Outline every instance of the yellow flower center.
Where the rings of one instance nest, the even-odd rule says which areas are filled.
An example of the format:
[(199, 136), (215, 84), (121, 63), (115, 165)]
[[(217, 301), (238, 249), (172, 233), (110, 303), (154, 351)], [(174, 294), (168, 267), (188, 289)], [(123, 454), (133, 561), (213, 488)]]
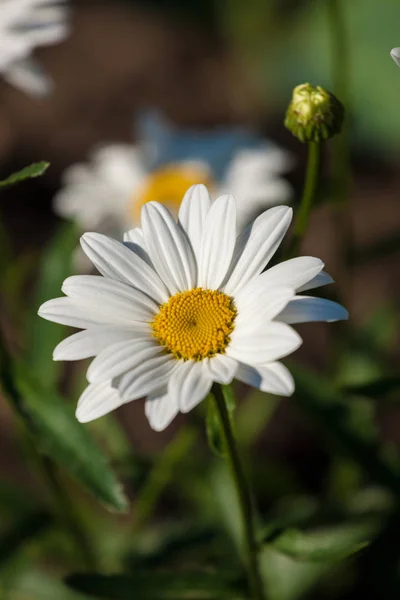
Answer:
[(226, 348), (230, 341), (230, 335), (234, 328), (234, 322), (237, 312), (233, 304), (232, 298), (221, 292), (196, 288), (188, 291), (177, 293), (161, 306), (159, 312), (151, 323), (153, 334), (164, 347), (177, 358), (187, 360), (191, 359), (198, 360), (214, 356), (218, 353), (224, 353)]
[(165, 205), (175, 214), (177, 213), (181, 202), (184, 195), (190, 186), (198, 183), (202, 183), (209, 186), (211, 182), (210, 174), (207, 168), (200, 164), (192, 163), (194, 164), (174, 165), (170, 165), (162, 167), (149, 175), (141, 189), (133, 196), (131, 204), (131, 213), (135, 221), (140, 221), (140, 212), (143, 205), (149, 201), (157, 201)]

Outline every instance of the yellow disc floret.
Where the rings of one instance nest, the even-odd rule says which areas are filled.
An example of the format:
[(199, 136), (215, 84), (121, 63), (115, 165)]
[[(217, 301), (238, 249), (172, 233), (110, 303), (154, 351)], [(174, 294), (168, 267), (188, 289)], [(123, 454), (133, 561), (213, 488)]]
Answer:
[(177, 358), (187, 360), (191, 359), (198, 360), (214, 356), (219, 353), (224, 353), (226, 348), (230, 341), (230, 335), (234, 328), (234, 322), (237, 312), (233, 304), (232, 298), (221, 292), (196, 288), (188, 291), (177, 293), (161, 306), (159, 312), (151, 323), (153, 334), (164, 347)]
[(210, 173), (206, 166), (199, 163), (187, 163), (183, 164), (173, 164), (161, 167), (148, 175), (144, 184), (132, 198), (131, 207), (131, 213), (135, 220), (140, 221), (140, 212), (143, 205), (149, 201), (157, 201), (167, 206), (173, 213), (177, 214), (182, 199), (188, 188), (194, 184), (202, 183), (210, 186), (211, 182)]

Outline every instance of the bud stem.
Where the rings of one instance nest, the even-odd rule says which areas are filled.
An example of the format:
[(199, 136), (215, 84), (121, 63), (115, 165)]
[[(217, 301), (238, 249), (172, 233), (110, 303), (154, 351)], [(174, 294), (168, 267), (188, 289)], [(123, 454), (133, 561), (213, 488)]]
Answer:
[(308, 154), (307, 167), (303, 193), (299, 210), (297, 214), (297, 218), (295, 222), (293, 234), (288, 250), (288, 258), (295, 257), (298, 253), (301, 242), (307, 230), (309, 218), (314, 201), (319, 177), (319, 170), (321, 155), (321, 144), (318, 142), (308, 142)]

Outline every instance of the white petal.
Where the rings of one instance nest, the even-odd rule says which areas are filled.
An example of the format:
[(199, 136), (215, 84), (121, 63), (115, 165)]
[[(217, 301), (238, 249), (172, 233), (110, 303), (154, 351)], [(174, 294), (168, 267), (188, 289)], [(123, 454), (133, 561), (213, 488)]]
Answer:
[(149, 396), (148, 397), (145, 403), (145, 413), (149, 421), (151, 428), (156, 431), (162, 431), (169, 425), (179, 412), (179, 408), (165, 390), (163, 393), (154, 394)]
[(79, 305), (68, 297), (62, 297), (47, 301), (39, 308), (38, 313), (44, 319), (68, 326), (85, 329), (95, 325), (113, 325), (129, 327), (133, 331), (137, 329), (143, 329), (143, 324), (132, 321), (128, 323), (123, 319), (116, 318), (105, 311), (101, 313), (101, 306), (96, 307), (96, 309)]
[(390, 54), (391, 56), (398, 66), (400, 66), (400, 48), (395, 48), (391, 50)]
[(166, 207), (156, 202), (148, 202), (143, 206), (141, 215), (143, 232), (147, 251), (157, 272), (168, 288), (171, 294), (193, 288), (196, 280), (196, 265), (192, 249), (184, 233), (178, 226)]
[(251, 327), (255, 319), (259, 322), (269, 321), (276, 317), (294, 296), (295, 292), (292, 288), (284, 287), (268, 287), (261, 275), (253, 280), (236, 295), (234, 300), (238, 313), (235, 323), (237, 328), (241, 324)]
[(260, 275), (260, 279), (263, 279), (268, 286), (289, 287), (295, 290), (308, 283), (320, 273), (324, 266), (324, 264), (320, 259), (312, 257), (305, 256), (291, 259), (278, 264), (272, 267)]
[(191, 244), (196, 258), (198, 259), (200, 251), (204, 225), (207, 214), (211, 206), (211, 199), (207, 189), (204, 185), (199, 184), (190, 187), (186, 193), (181, 203), (178, 216), (178, 221), (181, 226), (187, 235)]
[(282, 323), (272, 322), (256, 324), (252, 329), (240, 328), (235, 329), (231, 335), (231, 341), (226, 350), (227, 355), (232, 357), (241, 362), (252, 365), (262, 365), (279, 359), (295, 351), (302, 343), (301, 337), (289, 326)]
[(149, 335), (148, 339), (129, 340), (120, 342), (108, 347), (104, 350), (93, 360), (88, 369), (87, 374), (87, 378), (89, 382), (98, 382), (112, 379), (130, 371), (139, 365), (162, 352), (163, 348), (153, 339)]
[(238, 367), (238, 362), (234, 359), (222, 354), (218, 354), (213, 357), (205, 361), (207, 366), (208, 371), (212, 380), (218, 383), (225, 384), (230, 384), (235, 376), (236, 371)]
[(126, 340), (135, 338), (134, 332), (120, 328), (103, 326), (94, 326), (89, 329), (81, 331), (68, 337), (57, 345), (53, 353), (53, 360), (80, 360), (95, 356), (111, 345)]
[(204, 361), (197, 361), (189, 360), (185, 362), (181, 361), (169, 380), (168, 393), (173, 400), (177, 403), (181, 412), (186, 413), (190, 411), (206, 397), (210, 390), (212, 385), (212, 380)]
[(273, 362), (266, 365), (257, 367), (253, 367), (241, 363), (236, 373), (235, 378), (243, 382), (264, 392), (269, 393), (286, 396), (292, 395), (295, 389), (293, 377), (290, 372), (282, 363), (277, 362)]
[(131, 201), (134, 190), (141, 185), (146, 174), (143, 164), (143, 156), (141, 151), (138, 147), (131, 144), (109, 144), (96, 149), (93, 153), (91, 157), (96, 171), (97, 177), (105, 181), (121, 194), (125, 196), (128, 202)]
[(252, 279), (261, 273), (280, 244), (290, 224), (292, 216), (292, 208), (281, 206), (269, 209), (257, 218), (252, 224), (247, 227), (237, 239), (235, 251), (232, 263), (234, 265), (233, 270), (225, 286), (226, 294), (233, 295)]
[(112, 387), (110, 381), (100, 383), (90, 384), (84, 391), (79, 400), (76, 412), (76, 417), (79, 422), (85, 423), (106, 415), (120, 406), (124, 403), (120, 397), (117, 390)]
[(88, 275), (80, 275), (67, 278), (62, 285), (62, 291), (73, 300), (80, 305), (94, 308), (101, 307), (101, 312), (126, 320), (126, 322), (135, 321), (143, 321), (148, 322), (152, 320), (159, 309), (158, 305), (144, 293), (129, 285), (100, 276)]
[(118, 386), (120, 394), (126, 401), (128, 401), (147, 396), (167, 383), (178, 361), (170, 354), (161, 354), (149, 359), (139, 364), (121, 377)]
[(12, 64), (4, 74), (5, 79), (12, 85), (26, 93), (31, 95), (37, 98), (41, 98), (49, 94), (52, 90), (54, 84), (52, 80), (43, 69), (40, 64), (30, 57), (27, 57)]
[(96, 233), (86, 233), (81, 238), (81, 243), (83, 250), (101, 274), (112, 279), (131, 285), (142, 291), (157, 302), (161, 304), (168, 300), (169, 295), (163, 283), (155, 271), (138, 256), (127, 248), (121, 243), (107, 236)]
[(333, 283), (334, 281), (330, 275), (326, 271), (322, 271), (312, 279), (303, 285), (297, 288), (297, 292), (307, 291), (305, 290), (314, 289), (326, 285)]
[(209, 211), (204, 226), (199, 261), (198, 286), (208, 289), (218, 289), (225, 277), (231, 262), (236, 240), (236, 204), (232, 195), (225, 195), (216, 199)]
[(349, 313), (344, 307), (337, 303), (326, 299), (307, 296), (296, 296), (284, 309), (276, 318), (280, 321), (287, 323), (299, 323), (315, 321), (327, 321), (329, 322), (348, 319)]
[(124, 245), (134, 252), (152, 268), (154, 269), (153, 265), (145, 247), (143, 232), (140, 228), (134, 228), (125, 233), (123, 237)]

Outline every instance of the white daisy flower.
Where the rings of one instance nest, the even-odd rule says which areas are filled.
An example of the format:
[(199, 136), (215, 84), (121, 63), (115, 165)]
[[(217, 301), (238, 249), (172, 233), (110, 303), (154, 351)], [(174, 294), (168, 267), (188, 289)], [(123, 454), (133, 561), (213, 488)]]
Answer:
[(68, 27), (66, 22), (67, 10), (63, 5), (65, 0), (0, 0), (0, 72), (7, 81), (26, 92), (39, 96), (48, 92), (51, 87), (52, 83), (48, 76), (42, 71), (40, 67), (31, 57), (32, 52), (37, 46), (52, 45), (61, 41), (68, 35)]
[(400, 66), (400, 48), (393, 48), (390, 53), (391, 56), (398, 66)]
[(95, 151), (89, 164), (78, 164), (67, 168), (64, 177), (64, 187), (55, 197), (55, 211), (62, 216), (76, 220), (83, 230), (89, 229), (120, 235), (129, 228), (139, 225), (141, 207), (150, 200), (162, 202), (176, 217), (183, 194), (193, 184), (200, 182), (207, 185), (215, 198), (228, 190), (235, 195), (238, 203), (238, 222), (241, 227), (269, 206), (290, 201), (292, 187), (280, 175), (290, 168), (291, 161), (286, 152), (271, 146), (261, 149), (244, 149), (239, 151), (229, 165), (222, 183), (214, 181), (212, 166), (202, 161), (185, 161), (163, 165), (151, 171), (146, 167), (146, 160), (139, 147), (128, 145), (111, 145)]
[(62, 290), (67, 296), (48, 301), (40, 307), (39, 313), (43, 318), (84, 330), (67, 338), (56, 347), (53, 358), (57, 360), (73, 360), (95, 357), (87, 372), (88, 386), (79, 400), (76, 415), (80, 422), (91, 421), (132, 400), (147, 396), (145, 411), (152, 429), (164, 430), (179, 412), (187, 413), (206, 397), (214, 382), (228, 384), (235, 378), (263, 391), (283, 395), (291, 395), (294, 390), (293, 380), (287, 368), (278, 361), (297, 349), (303, 341), (290, 324), (308, 321), (332, 321), (348, 318), (348, 312), (333, 301), (296, 294), (332, 282), (330, 276), (323, 271), (323, 261), (312, 257), (294, 258), (263, 271), (281, 242), (291, 222), (292, 210), (284, 205), (266, 211), (237, 236), (235, 199), (230, 195), (225, 195), (212, 202), (206, 188), (200, 185), (190, 188), (183, 199), (176, 222), (166, 207), (156, 202), (148, 202), (142, 209), (141, 227), (128, 232), (124, 244), (98, 233), (87, 233), (81, 237), (82, 248), (101, 274), (73, 276), (64, 281)]

